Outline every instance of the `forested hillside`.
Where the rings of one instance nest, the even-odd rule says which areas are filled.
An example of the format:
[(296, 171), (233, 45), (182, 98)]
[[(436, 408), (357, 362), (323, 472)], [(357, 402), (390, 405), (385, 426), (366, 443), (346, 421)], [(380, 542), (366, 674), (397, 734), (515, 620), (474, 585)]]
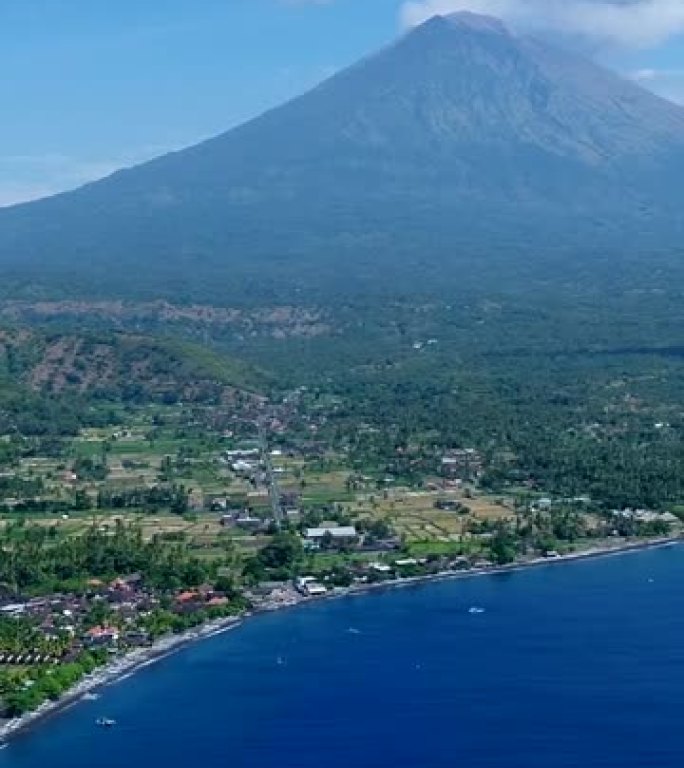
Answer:
[(524, 482), (562, 494), (588, 493), (616, 503), (673, 503), (681, 499), (684, 263), (681, 245), (684, 163), (684, 111), (576, 55), (510, 31), (494, 19), (459, 14), (435, 18), (299, 98), (223, 135), (64, 195), (0, 212), (0, 317), (19, 326), (0, 337), (3, 431), (71, 430), (116, 404), (219, 402), (236, 390), (268, 392), (278, 399), (302, 388), (316, 394), (310, 408), (325, 407), (324, 427), (352, 461), (418, 477), (410, 458), (451, 446), (473, 446), (489, 458), (486, 480), (493, 490)]
[(109, 407), (117, 405), (136, 406), (154, 403), (169, 404), (180, 402), (208, 404), (226, 402), (243, 393), (245, 397), (256, 397), (255, 393), (268, 385), (268, 378), (255, 368), (184, 341), (114, 333), (86, 334), (62, 333), (13, 328), (0, 330), (0, 431), (24, 434), (71, 432), (86, 424), (106, 420)]

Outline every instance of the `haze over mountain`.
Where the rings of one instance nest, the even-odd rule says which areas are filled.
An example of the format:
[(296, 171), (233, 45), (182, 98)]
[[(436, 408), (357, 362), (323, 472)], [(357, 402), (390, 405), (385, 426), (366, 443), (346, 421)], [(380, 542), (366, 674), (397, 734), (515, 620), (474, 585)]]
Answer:
[(0, 266), (10, 284), (20, 286), (28, 280), (73, 290), (98, 284), (112, 290), (191, 294), (208, 284), (213, 292), (253, 284), (316, 287), (338, 283), (344, 271), (348, 283), (359, 286), (391, 274), (415, 286), (415, 278), (447, 281), (467, 267), (506, 263), (535, 271), (534, 254), (561, 245), (590, 252), (600, 245), (618, 249), (639, 239), (646, 245), (661, 247), (673, 243), (684, 198), (684, 110), (578, 56), (529, 37), (513, 35), (498, 19), (462, 13), (427, 21), (389, 47), (337, 75), (305, 95), (215, 139), (119, 173), (73, 192), (0, 211)]

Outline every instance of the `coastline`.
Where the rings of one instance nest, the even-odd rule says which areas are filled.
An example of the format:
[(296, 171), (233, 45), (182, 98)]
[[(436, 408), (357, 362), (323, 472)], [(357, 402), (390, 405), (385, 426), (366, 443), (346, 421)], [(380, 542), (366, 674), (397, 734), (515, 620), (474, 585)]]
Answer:
[(82, 679), (70, 690), (57, 700), (44, 702), (40, 707), (17, 718), (5, 722), (0, 728), (0, 745), (5, 744), (12, 738), (31, 729), (48, 717), (54, 716), (76, 704), (86, 696), (93, 693), (97, 690), (125, 679), (142, 669), (165, 658), (191, 643), (208, 638), (237, 627), (243, 623), (243, 618), (239, 616), (217, 620), (180, 634), (165, 636), (149, 648), (139, 648), (116, 659), (112, 662), (96, 670)]
[(423, 576), (409, 577), (393, 581), (354, 586), (337, 595), (332, 592), (321, 598), (312, 598), (306, 601), (341, 596), (361, 595), (385, 589), (393, 589), (434, 582), (456, 580), (518, 572), (541, 567), (559, 565), (644, 551), (678, 545), (684, 542), (684, 538), (680, 536), (670, 536), (646, 541), (632, 542), (625, 542), (613, 547), (609, 546), (596, 547), (552, 558), (540, 557), (517, 561), (506, 565), (470, 569), (459, 571), (445, 571)]
[(122, 656), (85, 677), (58, 700), (45, 702), (39, 708), (20, 717), (7, 721), (0, 726), (0, 749), (13, 738), (30, 730), (46, 718), (54, 716), (76, 704), (86, 696), (102, 688), (125, 679), (142, 669), (167, 657), (189, 645), (239, 627), (250, 617), (263, 613), (270, 613), (331, 599), (356, 596), (437, 582), (516, 572), (533, 568), (557, 565), (672, 546), (682, 543), (683, 537), (676, 536), (635, 542), (623, 542), (615, 546), (601, 546), (551, 558), (537, 557), (504, 565), (458, 571), (448, 571), (369, 584), (359, 584), (346, 588), (339, 588), (319, 597), (302, 598), (294, 602), (260, 606), (242, 615), (219, 619), (184, 633), (164, 637), (148, 648), (140, 648)]

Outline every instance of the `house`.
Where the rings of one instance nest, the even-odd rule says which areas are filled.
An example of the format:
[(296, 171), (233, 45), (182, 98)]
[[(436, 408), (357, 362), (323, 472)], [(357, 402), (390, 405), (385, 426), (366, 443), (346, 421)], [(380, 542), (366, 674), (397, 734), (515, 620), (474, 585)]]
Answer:
[(369, 569), (370, 569), (378, 573), (386, 574), (391, 572), (392, 568), (387, 564), (378, 562), (374, 562), (369, 565)]
[(254, 472), (257, 468), (257, 464), (254, 462), (241, 459), (232, 464), (231, 468), (235, 473), (240, 474), (250, 474)]
[(662, 522), (671, 524), (680, 522), (679, 518), (670, 512), (660, 513), (643, 509), (626, 509), (622, 510), (614, 510), (613, 514), (617, 517), (634, 520), (641, 523), (645, 523)]
[(439, 499), (434, 502), (434, 508), (442, 511), (455, 512), (468, 512), (462, 503), (454, 499)]
[(327, 588), (318, 582), (310, 583), (306, 588), (306, 592), (309, 597), (313, 597), (325, 595), (327, 592)]
[(309, 597), (320, 596), (327, 593), (327, 588), (318, 582), (315, 577), (309, 576), (298, 578), (295, 583), (295, 587), (300, 594)]
[(126, 576), (121, 579), (125, 584), (132, 588), (140, 588), (142, 585), (144, 579), (142, 574), (137, 572)]
[(123, 579), (122, 578), (118, 578), (110, 583), (110, 591), (117, 593), (127, 594), (133, 591), (133, 586)]
[(249, 517), (249, 514), (245, 510), (236, 508), (234, 509), (228, 509), (221, 515), (220, 522), (223, 527), (231, 527), (236, 524), (239, 519), (246, 516)]
[(229, 602), (228, 598), (220, 596), (214, 596), (209, 599), (206, 604), (209, 607), (219, 607), (227, 605)]
[(365, 539), (361, 548), (367, 552), (378, 552), (376, 553), (388, 552), (400, 549), (402, 545), (401, 537), (395, 536), (391, 536), (386, 538), (375, 540), (370, 538)]
[(247, 449), (230, 450), (225, 452), (225, 457), (230, 461), (237, 461), (258, 458), (260, 455), (260, 450), (257, 448), (245, 448)]
[(144, 630), (134, 630), (127, 631), (125, 635), (125, 640), (129, 645), (136, 646), (147, 646), (152, 644), (152, 640), (148, 632)]
[(96, 626), (87, 631), (84, 640), (86, 645), (93, 647), (111, 646), (117, 642), (119, 638), (119, 632), (117, 628), (102, 626)]
[(228, 507), (228, 499), (224, 497), (215, 497), (207, 496), (205, 498), (205, 502), (208, 507), (210, 511), (218, 512), (219, 511), (226, 511)]
[(227, 514), (237, 515), (242, 509), (234, 506), (232, 500), (228, 497), (209, 494), (204, 494), (205, 510)]
[(305, 537), (311, 541), (320, 541), (327, 537), (332, 537), (333, 540), (340, 542), (351, 542), (357, 539), (358, 534), (355, 526), (327, 526), (323, 527), (311, 528), (306, 529)]
[(342, 547), (357, 543), (358, 538), (358, 534), (355, 526), (323, 526), (315, 528), (308, 528), (305, 532), (306, 545), (310, 548), (320, 548), (321, 546), (338, 547)]
[(251, 531), (258, 531), (264, 526), (264, 522), (261, 518), (253, 517), (248, 514), (240, 514), (234, 521), (235, 526), (241, 529)]
[(255, 586), (250, 590), (250, 594), (258, 598), (264, 599), (265, 598), (272, 598), (278, 593), (286, 591), (287, 587), (287, 582), (277, 581), (265, 581)]
[(481, 455), (474, 449), (461, 449), (449, 451), (441, 460), (441, 469), (442, 475), (448, 478), (462, 480), (471, 480), (477, 477), (482, 471), (484, 462)]
[(185, 591), (176, 596), (176, 602), (183, 605), (199, 600), (200, 596), (199, 591)]

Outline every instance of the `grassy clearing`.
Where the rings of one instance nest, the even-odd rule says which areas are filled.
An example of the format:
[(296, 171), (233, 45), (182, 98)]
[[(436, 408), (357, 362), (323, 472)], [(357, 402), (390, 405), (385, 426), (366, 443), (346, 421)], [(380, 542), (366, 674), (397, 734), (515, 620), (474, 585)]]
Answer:
[[(511, 509), (498, 503), (496, 499), (484, 496), (471, 497), (459, 492), (444, 493), (438, 492), (421, 492), (396, 489), (376, 494), (358, 494), (354, 503), (350, 505), (351, 512), (373, 519), (388, 519), (398, 534), (403, 536), (410, 542), (419, 542), (423, 541), (442, 542), (460, 541), (471, 521), (495, 520), (506, 519), (512, 516)], [(439, 509), (434, 506), (439, 499), (458, 502), (469, 509), (467, 514)]]

